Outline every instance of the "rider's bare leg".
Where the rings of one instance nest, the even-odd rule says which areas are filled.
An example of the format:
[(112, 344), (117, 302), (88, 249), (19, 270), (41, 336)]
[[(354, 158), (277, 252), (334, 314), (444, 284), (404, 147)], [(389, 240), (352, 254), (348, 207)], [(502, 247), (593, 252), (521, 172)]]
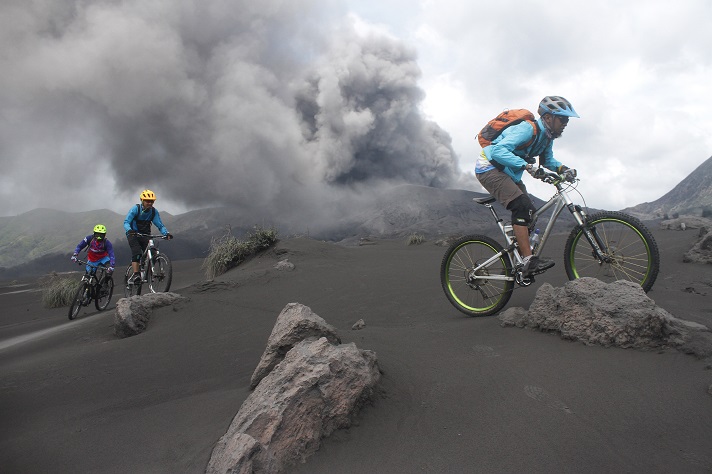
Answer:
[(546, 259), (533, 256), (529, 240), (529, 232), (527, 226), (513, 225), (513, 229), (519, 248), (519, 252), (523, 259), (523, 263), (522, 270), (525, 275), (536, 274), (540, 273), (555, 265), (554, 264), (553, 260)]
[(527, 226), (513, 224), (513, 229), (519, 248), (519, 252), (522, 258), (532, 255), (531, 248), (529, 244), (529, 231)]

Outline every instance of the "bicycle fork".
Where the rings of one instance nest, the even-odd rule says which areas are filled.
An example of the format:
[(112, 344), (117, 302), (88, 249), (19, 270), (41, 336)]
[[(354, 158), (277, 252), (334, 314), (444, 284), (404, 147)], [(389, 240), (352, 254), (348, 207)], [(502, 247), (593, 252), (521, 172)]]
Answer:
[(586, 219), (586, 215), (580, 207), (576, 206), (575, 212), (572, 212), (579, 224), (586, 239), (592, 247), (592, 256), (597, 259), (601, 263), (611, 263), (612, 259), (607, 250), (607, 245), (597, 233), (596, 226), (588, 223)]

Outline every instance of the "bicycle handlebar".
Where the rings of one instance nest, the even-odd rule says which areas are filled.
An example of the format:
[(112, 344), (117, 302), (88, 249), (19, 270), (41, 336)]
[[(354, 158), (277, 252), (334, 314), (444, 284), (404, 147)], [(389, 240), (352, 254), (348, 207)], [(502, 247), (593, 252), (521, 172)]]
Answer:
[[(76, 260), (72, 260), (78, 265), (88, 265), (93, 262), (84, 261), (78, 258)], [(108, 265), (101, 264), (99, 265), (91, 265), (98, 269), (103, 268), (107, 270), (110, 268)]]
[(147, 237), (151, 239), (161, 239), (168, 240), (168, 236), (160, 234), (156, 235), (144, 234), (136, 232), (134, 234), (130, 234), (139, 237)]
[(576, 177), (570, 176), (561, 175), (557, 173), (540, 166), (532, 166), (532, 168), (527, 170), (530, 175), (534, 178), (542, 181), (548, 184), (556, 184), (562, 181), (566, 181), (570, 183), (574, 183), (577, 179)]

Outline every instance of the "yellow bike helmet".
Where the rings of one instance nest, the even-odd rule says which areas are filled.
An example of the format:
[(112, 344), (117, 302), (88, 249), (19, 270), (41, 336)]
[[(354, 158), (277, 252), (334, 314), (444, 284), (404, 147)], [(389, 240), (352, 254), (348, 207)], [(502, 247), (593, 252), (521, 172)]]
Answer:
[(94, 238), (99, 241), (104, 239), (106, 235), (107, 231), (106, 227), (103, 225), (99, 224), (95, 226), (93, 230), (94, 234)]
[(140, 193), (140, 198), (142, 201), (145, 200), (155, 201), (156, 200), (156, 196), (154, 192), (148, 189), (145, 190)]

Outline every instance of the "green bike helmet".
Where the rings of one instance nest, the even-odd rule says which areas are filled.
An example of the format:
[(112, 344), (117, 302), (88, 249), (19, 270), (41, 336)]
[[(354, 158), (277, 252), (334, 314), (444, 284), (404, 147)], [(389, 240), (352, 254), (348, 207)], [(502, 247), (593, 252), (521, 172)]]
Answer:
[(95, 239), (100, 241), (104, 239), (106, 235), (107, 231), (106, 227), (103, 225), (99, 224), (95, 226), (93, 230)]

